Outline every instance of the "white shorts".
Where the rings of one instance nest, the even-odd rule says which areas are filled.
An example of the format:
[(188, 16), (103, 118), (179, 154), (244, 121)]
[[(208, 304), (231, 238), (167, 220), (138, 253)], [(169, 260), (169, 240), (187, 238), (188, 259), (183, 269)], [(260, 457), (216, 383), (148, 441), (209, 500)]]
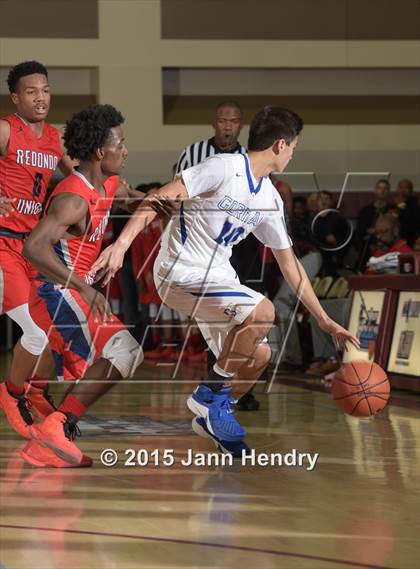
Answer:
[(203, 271), (192, 269), (184, 265), (160, 261), (159, 256), (154, 263), (154, 281), (159, 295), (166, 305), (195, 319), (210, 349), (218, 357), (223, 348), (224, 341), (232, 328), (243, 323), (265, 296), (241, 284), (232, 266)]

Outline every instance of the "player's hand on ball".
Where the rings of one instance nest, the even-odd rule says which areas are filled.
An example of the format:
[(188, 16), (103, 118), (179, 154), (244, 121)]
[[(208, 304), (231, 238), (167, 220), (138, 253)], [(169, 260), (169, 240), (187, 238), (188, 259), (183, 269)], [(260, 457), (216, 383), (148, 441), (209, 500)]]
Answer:
[(92, 270), (95, 274), (95, 281), (96, 283), (100, 282), (102, 286), (105, 286), (115, 275), (122, 265), (125, 252), (126, 251), (122, 249), (115, 243), (106, 248), (100, 255), (93, 265)]
[(360, 348), (360, 344), (358, 338), (356, 337), (347, 330), (332, 320), (330, 318), (318, 321), (320, 328), (325, 332), (330, 335), (336, 348), (343, 348), (347, 350), (346, 345), (347, 341), (348, 341), (357, 348)]
[(80, 294), (83, 299), (89, 306), (95, 323), (100, 322), (100, 321), (104, 323), (109, 320), (111, 320), (112, 314), (111, 308), (105, 296), (93, 288), (88, 286), (82, 290)]

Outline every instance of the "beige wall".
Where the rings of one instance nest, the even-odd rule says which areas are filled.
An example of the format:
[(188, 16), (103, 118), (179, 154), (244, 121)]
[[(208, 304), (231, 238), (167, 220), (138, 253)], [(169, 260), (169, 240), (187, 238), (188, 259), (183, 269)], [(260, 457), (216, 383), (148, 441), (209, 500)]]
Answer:
[(420, 0), (259, 0), (162, 0), (162, 37), (166, 39), (242, 39), (251, 40), (272, 39), (337, 40), (420, 39)]
[[(4, 38), (0, 40), (0, 65), (7, 67), (25, 59), (36, 58), (53, 67), (87, 67), (98, 68), (96, 91), (99, 101), (110, 103), (121, 109), (126, 117), (126, 131), (130, 154), (126, 171), (131, 182), (169, 178), (172, 164), (186, 144), (211, 135), (211, 129), (206, 125), (164, 125), (162, 101), (162, 68), (260, 68), (307, 69), (312, 67), (326, 69), (390, 69), (395, 68), (420, 69), (420, 40), (350, 40), (290, 40), (285, 41), (207, 40), (161, 40), (160, 0), (99, 0), (99, 39), (46, 39)], [(298, 171), (316, 171), (323, 186), (331, 187), (340, 183), (346, 171), (391, 171), (395, 177), (406, 175), (415, 177), (418, 186), (420, 179), (420, 125), (310, 125), (304, 130), (295, 161), (288, 168)], [(247, 133), (245, 128), (241, 140), (246, 143)], [(370, 177), (367, 177), (366, 187), (370, 186)]]

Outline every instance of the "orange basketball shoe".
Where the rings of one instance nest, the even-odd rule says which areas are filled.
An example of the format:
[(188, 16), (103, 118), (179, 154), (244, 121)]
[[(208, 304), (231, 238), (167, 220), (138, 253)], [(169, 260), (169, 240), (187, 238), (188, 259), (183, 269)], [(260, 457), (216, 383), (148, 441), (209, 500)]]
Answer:
[(92, 466), (93, 462), (89, 456), (82, 454), (82, 461), (77, 465), (65, 461), (60, 458), (50, 449), (42, 446), (34, 440), (30, 440), (20, 452), (21, 457), (27, 462), (33, 466), (40, 467), (67, 468), (88, 467)]
[(48, 392), (47, 388), (40, 388), (30, 384), (31, 383), (25, 382), (25, 395), (30, 404), (31, 411), (34, 418), (39, 422), (41, 421), (56, 410), (56, 408), (51, 397)]
[(53, 451), (57, 457), (67, 462), (77, 466), (81, 464), (83, 459), (83, 453), (72, 440), (81, 433), (76, 425), (70, 425), (67, 416), (63, 413), (59, 411), (55, 411), (49, 415), (40, 423), (34, 424), (30, 427), (30, 431), (32, 438), (36, 440), (42, 447), (47, 447)]
[(29, 427), (34, 423), (32, 415), (30, 411), (30, 405), (23, 393), (20, 397), (15, 397), (9, 393), (5, 383), (0, 383), (0, 407), (4, 412), (11, 427), (21, 436), (27, 439), (31, 438)]

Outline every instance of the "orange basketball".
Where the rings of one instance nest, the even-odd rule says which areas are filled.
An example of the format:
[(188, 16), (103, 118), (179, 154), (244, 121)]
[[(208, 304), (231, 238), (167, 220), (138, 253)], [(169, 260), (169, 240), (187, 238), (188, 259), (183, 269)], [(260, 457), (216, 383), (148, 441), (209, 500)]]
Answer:
[(336, 373), (332, 382), (331, 393), (334, 400), (340, 409), (346, 413), (358, 417), (366, 417), (371, 416), (377, 413), (386, 406), (390, 393), (390, 386), (389, 381), (385, 372), (380, 366), (375, 363), (364, 361), (353, 361), (342, 366)]

